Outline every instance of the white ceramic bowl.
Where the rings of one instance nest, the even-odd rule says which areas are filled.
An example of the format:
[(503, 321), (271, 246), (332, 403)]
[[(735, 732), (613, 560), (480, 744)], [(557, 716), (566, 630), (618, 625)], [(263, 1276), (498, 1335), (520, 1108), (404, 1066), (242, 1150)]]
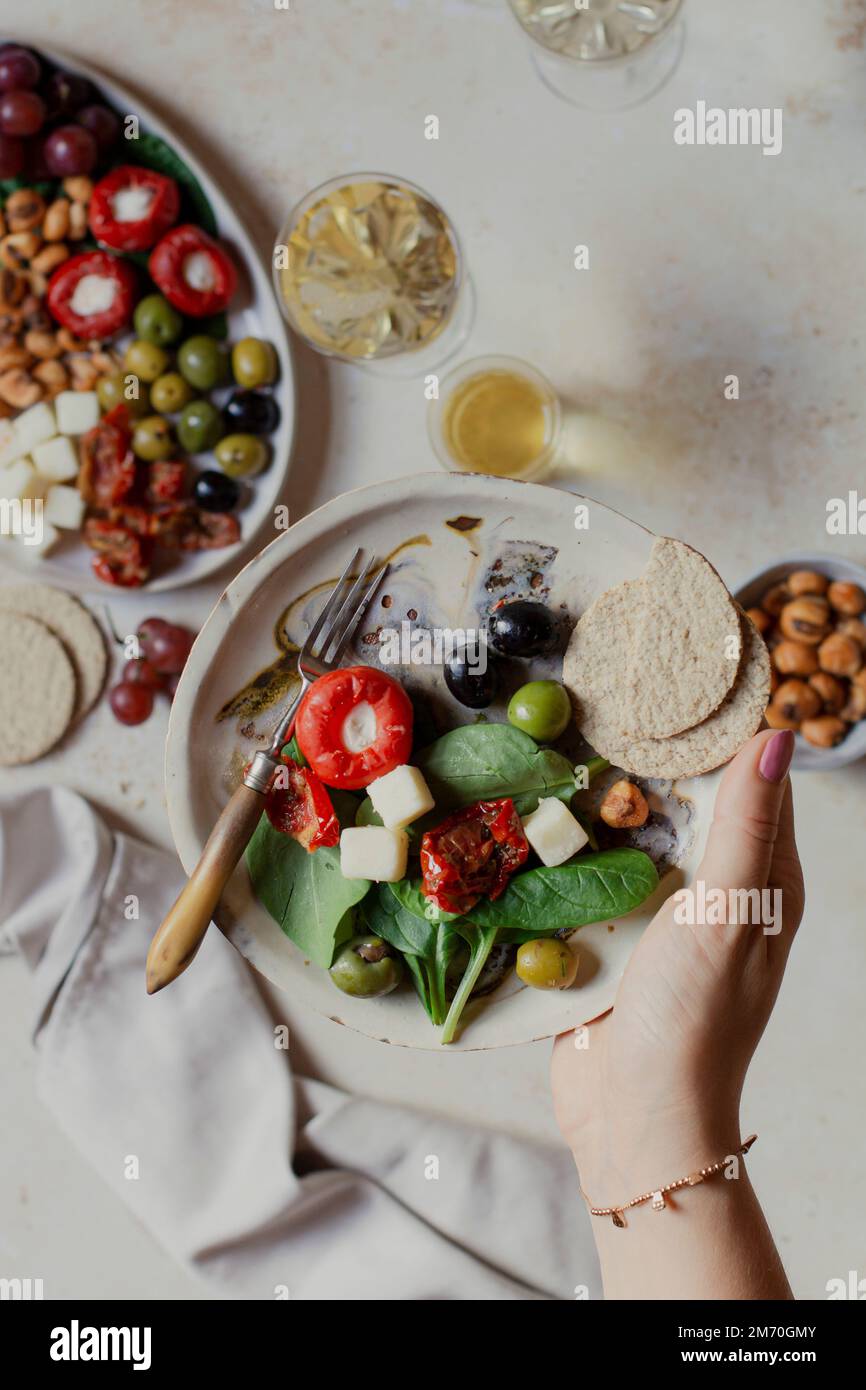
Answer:
[[(735, 597), (743, 608), (757, 606), (764, 592), (796, 569), (809, 569), (825, 574), (832, 580), (840, 580), (857, 584), (866, 591), (866, 568), (852, 561), (818, 552), (803, 552), (785, 556), (756, 572), (736, 590)], [(810, 745), (801, 735), (797, 734), (793, 767), (802, 771), (826, 771), (846, 765), (866, 755), (866, 719), (852, 727), (845, 739), (834, 748), (823, 750)]]
[[(185, 869), (191, 872), (214, 823), (254, 750), (267, 740), (278, 711), (273, 705), (257, 713), (237, 705), (237, 692), (259, 673), (281, 671), (288, 656), (284, 638), (299, 640), (356, 545), (392, 558), (387, 609), (391, 621), (414, 609), (423, 626), (465, 627), (478, 620), (478, 603), (524, 587), (542, 563), (550, 590), (531, 588), (554, 607), (563, 602), (575, 618), (600, 591), (643, 572), (654, 538), (648, 531), (598, 503), (589, 502), (590, 529), (575, 529), (575, 509), (586, 500), (549, 487), (469, 474), (437, 472), (396, 479), (342, 495), (304, 518), (257, 555), (228, 587), (195, 642), (173, 701), (166, 752), (166, 794), (173, 837)], [(616, 923), (602, 921), (581, 929), (576, 942), (582, 963), (575, 987), (554, 994), (521, 987), (514, 975), (472, 1009), (471, 1021), (449, 1052), (524, 1043), (574, 1028), (611, 1008), (623, 968), (660, 900), (688, 879), (699, 859), (716, 779), (704, 777), (683, 784), (681, 795), (693, 809), (677, 870), (665, 876), (655, 897)], [(215, 916), (219, 926), (247, 960), (294, 999), (339, 1023), (378, 1039), (408, 1047), (439, 1050), (438, 1036), (411, 989), (401, 989), (383, 999), (349, 999), (285, 936), (254, 894), (245, 864), (232, 877)], [(417, 676), (438, 698), (443, 698), (441, 681), (434, 671)], [(508, 568), (490, 570), (491, 560), (504, 554)], [(369, 621), (375, 628), (383, 619), (374, 609)], [(362, 634), (354, 659), (365, 656)]]

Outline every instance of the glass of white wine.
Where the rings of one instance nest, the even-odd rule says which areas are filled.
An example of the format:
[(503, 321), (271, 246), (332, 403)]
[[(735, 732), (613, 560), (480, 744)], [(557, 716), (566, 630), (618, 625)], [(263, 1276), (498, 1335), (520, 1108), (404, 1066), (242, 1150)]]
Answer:
[(428, 405), (428, 428), (431, 442), (441, 464), (449, 470), (476, 472), (526, 480), (537, 475), (553, 459), (561, 436), (562, 414), (558, 396), (546, 378), (532, 366), (515, 357), (500, 355), (470, 359), (452, 370), (439, 383), (438, 394)]
[(472, 323), (472, 295), (460, 245), (451, 220), (430, 196), (405, 179), (374, 173), (361, 173), (333, 179), (310, 192), (290, 213), (274, 247), (273, 274), (278, 301), (291, 326), (318, 352), (381, 372), (405, 377), (429, 373), (460, 348)]
[(573, 104), (590, 110), (609, 111), (626, 109), (647, 100), (669, 80), (678, 65), (683, 50), (685, 30), (681, 15), (682, 0), (507, 0), (517, 20), (532, 42), (532, 56), (541, 78), (553, 91)]

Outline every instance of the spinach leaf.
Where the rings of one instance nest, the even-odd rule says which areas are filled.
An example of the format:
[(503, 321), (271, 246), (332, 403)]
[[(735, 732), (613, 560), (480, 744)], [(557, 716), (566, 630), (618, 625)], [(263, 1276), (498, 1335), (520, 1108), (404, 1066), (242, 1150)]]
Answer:
[(445, 922), (434, 922), (405, 908), (390, 889), (401, 885), (382, 884), (364, 902), (362, 913), (366, 927), (385, 940), (403, 955), (420, 998), (433, 1023), (438, 1026), (445, 1019), (447, 972), (453, 958), (462, 945), (461, 937)]
[(208, 198), (197, 178), (182, 159), (170, 145), (158, 135), (144, 131), (130, 144), (134, 152), (133, 162), (159, 173), (172, 178), (178, 183), (181, 195), (181, 213), (178, 222), (192, 221), (212, 236), (217, 236), (218, 232), (215, 214)]
[(388, 883), (387, 887), (403, 908), (432, 923), (447, 922), (453, 921), (460, 915), (444, 911), (422, 893), (421, 880), (411, 880), (405, 879), (395, 883)]
[(572, 766), (562, 754), (550, 748), (539, 748), (531, 737), (508, 724), (476, 724), (457, 728), (442, 736), (420, 753), (416, 761), (436, 801), (436, 813), (441, 820), (442, 813), (479, 800), (511, 796), (520, 815), (526, 815), (536, 808), (540, 797), (555, 797), (567, 802), (576, 791)]
[(465, 919), (458, 919), (449, 928), (455, 935), (459, 935), (469, 947), (469, 961), (451, 1002), (441, 1033), (441, 1043), (446, 1045), (454, 1040), (460, 1018), (495, 943), (498, 935), (498, 926), (478, 926)]
[[(324, 847), (310, 853), (291, 837), (275, 830), (263, 815), (246, 851), (246, 860), (255, 892), (267, 910), (290, 939), (317, 965), (325, 969), (330, 967), (337, 948), (352, 935), (353, 907), (365, 897), (371, 885), (368, 880), (348, 880), (341, 873), (339, 847)], [(354, 823), (355, 799), (340, 793), (332, 793), (332, 802), (342, 825)]]
[[(650, 857), (637, 849), (621, 848), (594, 854), (580, 855), (562, 866), (534, 868), (514, 876), (501, 896), (494, 901), (482, 900), (466, 915), (470, 921), (485, 927), (494, 926), (531, 933), (530, 939), (601, 920), (620, 917), (640, 905), (657, 887), (658, 874)], [(503, 932), (503, 940), (521, 939)]]

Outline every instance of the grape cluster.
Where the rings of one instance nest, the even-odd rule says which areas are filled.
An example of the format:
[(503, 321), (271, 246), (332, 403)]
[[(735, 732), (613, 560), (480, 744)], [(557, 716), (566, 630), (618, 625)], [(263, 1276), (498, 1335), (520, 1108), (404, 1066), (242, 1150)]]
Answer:
[(9, 43), (0, 46), (0, 179), (22, 178), (35, 182), (47, 179), (89, 174), (120, 137), (120, 121), (115, 112), (94, 98), (96, 94), (86, 78), (58, 70), (48, 72), (35, 54), (20, 45)]

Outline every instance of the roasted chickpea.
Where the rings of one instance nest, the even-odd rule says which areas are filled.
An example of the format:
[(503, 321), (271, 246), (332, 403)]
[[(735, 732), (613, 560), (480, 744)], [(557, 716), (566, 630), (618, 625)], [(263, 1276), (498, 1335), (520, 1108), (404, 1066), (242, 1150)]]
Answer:
[(773, 698), (773, 706), (784, 714), (790, 720), (801, 721), (818, 715), (821, 709), (821, 700), (818, 692), (805, 682), (797, 679), (790, 679), (781, 684)]
[(808, 677), (818, 670), (818, 658), (815, 648), (794, 640), (784, 640), (772, 650), (772, 663), (781, 674)]
[(798, 730), (800, 726), (798, 720), (790, 718), (772, 702), (765, 711), (765, 720), (769, 727), (775, 729), (785, 729)]
[(811, 745), (821, 748), (830, 748), (842, 741), (846, 734), (848, 726), (839, 717), (831, 715), (822, 716), (804, 721), (800, 731)]
[(823, 595), (827, 592), (829, 581), (826, 576), (813, 571), (805, 570), (798, 570), (788, 576), (787, 585), (792, 598), (807, 595)]
[(837, 631), (857, 642), (861, 649), (866, 649), (866, 624), (856, 618), (846, 618), (837, 624)]
[(770, 676), (770, 691), (772, 697), (778, 689), (780, 682), (779, 674), (775, 667), (771, 665)]
[(807, 644), (817, 646), (827, 633), (830, 609), (826, 600), (816, 596), (808, 596), (793, 600), (785, 605), (780, 615), (780, 628), (785, 637)]
[(753, 607), (746, 610), (746, 616), (750, 618), (761, 635), (765, 635), (772, 626), (772, 620), (769, 614), (761, 608)]
[(765, 592), (761, 600), (761, 608), (772, 617), (778, 617), (791, 596), (785, 581), (773, 586)]
[(838, 712), (842, 720), (851, 723), (855, 723), (866, 717), (866, 687), (853, 684), (849, 686), (847, 703)]
[(864, 666), (851, 678), (854, 685), (862, 687), (866, 690), (866, 666)]
[(829, 585), (827, 596), (831, 605), (834, 610), (846, 616), (855, 617), (861, 613), (866, 605), (866, 593), (858, 586), (852, 583), (840, 581), (835, 581)]
[(857, 643), (851, 638), (837, 632), (827, 636), (818, 649), (818, 658), (821, 669), (833, 675), (851, 677), (858, 671), (863, 663), (863, 654)]
[(845, 705), (848, 693), (844, 684), (834, 676), (822, 671), (819, 671), (809, 677), (809, 684), (817, 693), (822, 701), (824, 712), (831, 714), (839, 714)]
[(627, 779), (621, 779), (611, 786), (601, 804), (599, 811), (602, 820), (608, 825), (614, 828), (635, 828), (643, 825), (648, 818), (649, 808), (646, 800), (640, 789)]

